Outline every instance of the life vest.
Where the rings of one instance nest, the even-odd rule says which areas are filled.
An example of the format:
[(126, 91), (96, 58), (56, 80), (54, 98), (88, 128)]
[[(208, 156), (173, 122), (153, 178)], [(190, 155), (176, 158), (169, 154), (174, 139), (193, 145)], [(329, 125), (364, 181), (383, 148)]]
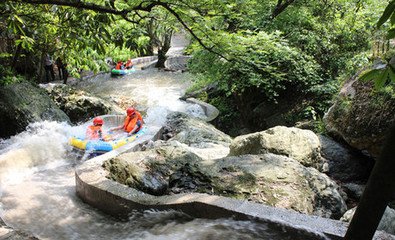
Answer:
[(102, 131), (101, 126), (96, 126), (92, 125), (88, 127), (86, 134), (86, 138), (92, 140), (97, 140), (101, 138), (102, 138)]
[(133, 65), (131, 60), (128, 60), (125, 65), (126, 68), (131, 68)]
[(120, 70), (123, 68), (123, 64), (121, 63), (117, 63), (117, 64), (115, 68), (115, 69)]
[(127, 116), (125, 119), (123, 127), (124, 131), (129, 132), (127, 133), (131, 132), (136, 125), (137, 123), (138, 127), (136, 131), (136, 132), (140, 130), (142, 126), (143, 122), (143, 120), (141, 116), (141, 114), (136, 111), (136, 112), (135, 116), (129, 117), (131, 116)]

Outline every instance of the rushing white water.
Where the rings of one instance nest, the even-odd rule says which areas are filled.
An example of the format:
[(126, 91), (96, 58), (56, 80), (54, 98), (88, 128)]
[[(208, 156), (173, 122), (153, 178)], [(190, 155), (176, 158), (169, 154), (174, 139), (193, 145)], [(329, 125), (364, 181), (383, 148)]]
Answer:
[[(74, 167), (82, 162), (72, 152), (68, 142), (70, 136), (84, 134), (85, 126), (71, 126), (66, 123), (50, 122), (37, 122), (32, 124), (23, 132), (6, 140), (0, 140), (0, 216), (7, 224), (16, 229), (20, 229), (41, 239), (259, 239), (275, 239), (274, 235), (280, 235), (278, 239), (298, 239), (293, 236), (289, 236), (282, 230), (277, 231), (272, 230), (265, 225), (246, 221), (236, 221), (229, 219), (210, 220), (200, 219), (193, 219), (183, 214), (174, 211), (164, 212), (149, 211), (133, 214), (129, 221), (120, 221), (104, 214), (84, 203), (75, 195)], [(151, 70), (147, 72), (139, 71), (132, 75), (126, 77), (113, 79), (106, 75), (97, 77), (81, 83), (78, 86), (97, 95), (108, 98), (118, 95), (129, 97), (138, 103), (138, 108), (145, 112), (145, 121), (151, 130), (148, 134), (154, 134), (164, 122), (167, 114), (171, 111), (181, 111), (197, 116), (203, 113), (201, 109), (195, 105), (186, 104), (178, 100), (188, 84), (186, 79), (187, 75), (179, 74), (158, 72)]]

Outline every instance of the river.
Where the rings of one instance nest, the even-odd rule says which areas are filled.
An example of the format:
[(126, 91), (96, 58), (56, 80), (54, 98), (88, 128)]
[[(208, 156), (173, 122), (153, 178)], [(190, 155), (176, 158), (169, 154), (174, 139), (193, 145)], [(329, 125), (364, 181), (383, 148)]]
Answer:
[[(7, 224), (15, 229), (20, 229), (41, 239), (177, 239), (296, 239), (282, 231), (274, 230), (264, 224), (260, 224), (249, 221), (237, 221), (230, 219), (209, 220), (205, 219), (194, 219), (184, 214), (173, 211), (152, 211), (138, 212), (131, 215), (129, 221), (121, 221), (108, 216), (84, 203), (75, 195), (75, 181), (74, 170), (82, 161), (79, 156), (74, 153), (68, 143), (69, 136), (84, 134), (85, 130), (85, 125), (71, 126), (66, 123), (52, 122), (37, 122), (31, 124), (25, 131), (8, 139), (0, 139), (0, 216)], [(170, 111), (181, 111), (197, 117), (202, 114), (202, 109), (198, 106), (185, 103), (178, 100), (189, 85), (189, 75), (181, 73), (161, 72), (154, 70), (139, 70), (131, 75), (119, 78), (112, 78), (107, 74), (100, 75), (78, 83), (77, 87), (107, 99), (116, 96), (122, 96), (132, 98), (137, 104), (137, 108), (145, 113), (144, 119), (149, 130), (146, 136), (153, 136), (165, 122), (166, 116)]]

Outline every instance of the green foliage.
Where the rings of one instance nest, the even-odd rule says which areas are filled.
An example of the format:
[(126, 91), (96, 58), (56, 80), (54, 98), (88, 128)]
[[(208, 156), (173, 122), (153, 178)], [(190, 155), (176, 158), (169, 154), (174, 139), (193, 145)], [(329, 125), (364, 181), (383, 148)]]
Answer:
[(227, 45), (223, 44), (224, 51), (231, 60), (229, 61), (223, 60), (217, 55), (201, 50), (195, 54), (189, 67), (192, 72), (204, 75), (200, 79), (205, 79), (203, 83), (196, 83), (201, 85), (213, 82), (219, 84), (220, 89), (225, 91), (228, 95), (235, 94), (241, 94), (247, 90), (252, 88), (261, 90), (262, 97), (275, 101), (280, 92), (288, 87), (292, 87), (297, 91), (306, 91), (311, 86), (322, 81), (317, 73), (318, 66), (313, 59), (307, 56), (297, 49), (290, 47), (286, 41), (280, 37), (278, 33), (270, 34), (263, 32), (254, 33), (252, 32), (240, 32), (233, 34), (226, 34), (224, 33), (220, 36)]
[[(393, 64), (390, 63), (391, 59), (395, 57), (394, 51), (393, 49), (385, 54), (383, 61), (383, 64), (376, 67), (372, 69), (365, 70), (361, 75), (359, 79), (363, 81), (374, 81), (374, 86), (375, 90), (379, 90), (391, 83), (395, 83), (395, 70)], [(388, 29), (387, 36), (388, 39), (391, 39), (395, 37), (395, 0), (391, 0), (385, 9), (377, 23), (378, 28), (382, 26), (390, 19), (390, 28)]]
[(235, 121), (235, 119), (240, 119), (240, 112), (234, 110), (234, 104), (232, 100), (233, 99), (222, 97), (212, 97), (214, 98), (210, 98), (208, 102), (214, 106), (216, 106), (220, 113), (219, 118), (215, 120), (218, 127), (232, 136), (237, 136), (239, 132), (235, 132), (240, 128), (240, 123), (239, 121)]
[[(203, 36), (206, 46), (205, 51), (195, 46), (188, 49), (194, 56), (189, 66), (191, 71), (199, 76), (194, 88), (215, 83), (224, 94), (220, 103), (225, 102), (232, 98), (233, 102), (244, 115), (248, 114), (261, 102), (267, 100), (275, 101), (285, 94), (292, 92), (305, 93), (309, 98), (307, 106), (303, 102), (300, 114), (294, 114), (304, 118), (313, 118), (320, 119), (332, 103), (333, 95), (337, 93), (341, 82), (337, 79), (342, 79), (346, 76), (354, 75), (356, 71), (368, 63), (371, 51), (372, 34), (374, 30), (373, 26), (386, 3), (378, 0), (355, 1), (347, 0), (323, 1), (297, 1), (291, 5), (282, 13), (273, 19), (271, 13), (278, 1), (272, 0), (263, 2), (249, 1), (249, 4), (243, 5), (236, 11), (221, 9), (225, 14), (210, 18), (208, 15), (204, 18), (212, 20), (211, 24), (204, 28), (199, 28), (205, 33), (197, 36)], [(240, 13), (249, 13), (247, 18), (238, 18)], [(222, 24), (218, 24), (221, 18)], [(304, 116), (307, 111), (308, 116)]]
[[(385, 3), (384, 1), (369, 1), (303, 1), (296, 4), (285, 14), (279, 15), (274, 21), (266, 22), (264, 26), (267, 31), (281, 30), (284, 34), (291, 45), (299, 48), (306, 54), (311, 56), (320, 64), (321, 68), (320, 74), (327, 81), (331, 81), (341, 74), (351, 74), (344, 67), (354, 56), (365, 51), (370, 50), (370, 42), (372, 37), (373, 25)], [(259, 11), (268, 11), (265, 7)]]
[(313, 106), (307, 106), (303, 111), (304, 117), (307, 119), (317, 120), (317, 113), (314, 108)]
[[(23, 63), (36, 68), (42, 67), (43, 57), (47, 52), (55, 59), (60, 56), (67, 65), (69, 72), (74, 76), (78, 77), (79, 70), (88, 70), (96, 72), (101, 71), (107, 71), (109, 67), (105, 64), (104, 59), (109, 56), (113, 58), (128, 58), (137, 56), (136, 50), (143, 48), (148, 42), (139, 36), (144, 35), (144, 31), (132, 24), (123, 20), (119, 17), (113, 17), (107, 14), (90, 11), (82, 11), (75, 8), (52, 5), (33, 5), (9, 2), (0, 4), (1, 9), (4, 9), (0, 17), (0, 30), (7, 41), (6, 49), (9, 53), (2, 53), (3, 56), (7, 55), (7, 58), (0, 58), (0, 63), (4, 65), (11, 66), (14, 71), (18, 71), (18, 64)], [(32, 69), (29, 77), (41, 72), (36, 69)]]
[(0, 65), (0, 86), (4, 86), (10, 84), (21, 82), (25, 80), (21, 75), (14, 76), (13, 72), (10, 68)]
[[(387, 100), (387, 101), (385, 101), (386, 103), (389, 98), (392, 102), (395, 98), (395, 91), (393, 86), (394, 84), (390, 85), (388, 85), (380, 89), (379, 90), (380, 94), (384, 96), (386, 96)], [(382, 104), (382, 103), (383, 102), (379, 103)]]
[(120, 61), (126, 61), (127, 59), (137, 57), (137, 56), (136, 52), (128, 50), (129, 49), (116, 47), (111, 51), (110, 50), (107, 56), (113, 59), (115, 62)]
[(395, 71), (391, 65), (387, 63), (384, 67), (376, 69), (365, 71), (359, 78), (360, 80), (365, 81), (374, 80), (375, 85), (374, 86), (376, 90), (382, 88), (389, 83), (395, 83)]

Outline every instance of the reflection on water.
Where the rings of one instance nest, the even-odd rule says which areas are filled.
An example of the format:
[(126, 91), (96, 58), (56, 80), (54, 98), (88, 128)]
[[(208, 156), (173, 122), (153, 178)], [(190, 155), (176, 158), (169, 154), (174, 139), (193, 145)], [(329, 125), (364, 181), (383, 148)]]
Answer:
[[(212, 220), (194, 219), (174, 211), (163, 212), (149, 211), (133, 214), (129, 221), (119, 221), (96, 210), (82, 202), (76, 197), (75, 190), (74, 167), (81, 162), (71, 150), (68, 141), (70, 136), (84, 134), (86, 126), (70, 126), (66, 123), (50, 122), (38, 122), (30, 125), (26, 131), (6, 140), (0, 140), (0, 194), (1, 198), (0, 213), (1, 218), (12, 227), (28, 232), (42, 239), (307, 239), (284, 232), (281, 228), (274, 230), (266, 225), (247, 221), (237, 221), (229, 219)], [(106, 75), (94, 78), (79, 85), (83, 88), (103, 97), (119, 94), (132, 97), (138, 102), (138, 107), (146, 113), (145, 117), (146, 125), (152, 130), (148, 134), (154, 134), (165, 121), (167, 113), (171, 111), (182, 111), (197, 116), (203, 111), (199, 107), (178, 101), (188, 84), (187, 75), (168, 73), (159, 73), (153, 70), (149, 72), (141, 72), (122, 78), (113, 79)]]

